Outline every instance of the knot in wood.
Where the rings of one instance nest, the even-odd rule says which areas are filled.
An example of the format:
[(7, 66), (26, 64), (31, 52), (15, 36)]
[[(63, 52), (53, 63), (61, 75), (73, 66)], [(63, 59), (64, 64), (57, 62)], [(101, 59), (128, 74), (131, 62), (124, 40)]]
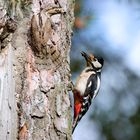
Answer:
[(52, 31), (50, 17), (47, 15), (42, 11), (43, 12), (38, 13), (40, 14), (34, 15), (32, 16), (31, 23), (31, 44), (32, 48), (35, 52), (39, 54), (40, 53), (41, 53), (44, 48), (45, 50), (48, 41), (51, 35)]
[(7, 30), (9, 33), (13, 33), (17, 28), (17, 23), (11, 18), (9, 18), (6, 23)]

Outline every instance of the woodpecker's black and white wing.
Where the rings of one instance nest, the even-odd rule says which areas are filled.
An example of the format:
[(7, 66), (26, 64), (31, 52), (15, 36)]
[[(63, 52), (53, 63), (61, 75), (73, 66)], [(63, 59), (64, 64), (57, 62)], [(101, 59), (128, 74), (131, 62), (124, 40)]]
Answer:
[[(92, 74), (89, 78), (87, 82), (85, 93), (83, 99), (83, 101), (81, 109), (81, 114), (84, 115), (86, 113), (89, 108), (91, 104), (93, 96), (95, 98), (97, 94), (99, 89), (97, 88), (101, 85), (97, 85), (99, 84), (98, 80), (101, 80), (97, 78), (99, 78), (98, 75)], [(79, 119), (81, 119), (80, 115), (79, 114)]]
[(91, 104), (92, 100), (92, 98), (95, 98), (98, 92), (100, 85), (100, 76), (97, 74), (92, 74), (88, 79), (86, 86), (85, 92), (83, 98), (83, 100), (80, 112), (77, 118), (73, 127), (73, 132), (78, 123), (88, 110)]
[(88, 95), (92, 97), (90, 98), (95, 98), (97, 96), (100, 86), (100, 73), (96, 73), (98, 74), (92, 74), (88, 79), (85, 92), (84, 96), (86, 97)]

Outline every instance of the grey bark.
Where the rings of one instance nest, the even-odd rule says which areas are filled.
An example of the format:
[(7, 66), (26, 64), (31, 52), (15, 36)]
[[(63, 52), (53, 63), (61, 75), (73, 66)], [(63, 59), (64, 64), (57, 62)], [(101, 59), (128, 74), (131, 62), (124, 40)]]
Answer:
[(73, 14), (74, 2), (67, 0), (66, 1), (60, 0), (34, 0), (32, 1), (0, 0), (0, 10), (1, 8), (0, 17), (0, 115), (0, 140), (14, 140), (18, 139), (23, 140), (62, 140), (71, 139), (71, 109), (68, 89), (71, 82), (70, 78), (69, 57), (71, 42), (72, 27), (74, 18)]

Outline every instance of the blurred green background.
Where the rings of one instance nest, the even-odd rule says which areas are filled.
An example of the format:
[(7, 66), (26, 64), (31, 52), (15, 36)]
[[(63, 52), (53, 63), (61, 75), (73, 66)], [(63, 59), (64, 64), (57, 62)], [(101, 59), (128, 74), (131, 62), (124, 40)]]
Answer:
[(80, 51), (84, 51), (88, 53), (94, 53), (95, 55), (99, 55), (104, 58), (105, 62), (102, 73), (102, 77), (101, 88), (98, 95), (92, 104), (88, 112), (82, 119), (76, 129), (73, 135), (73, 140), (136, 140), (140, 140), (140, 1), (138, 0), (76, 0), (75, 11), (75, 17), (74, 32), (72, 40), (71, 59), (71, 64), (72, 78), (75, 82), (77, 76), (85, 65), (85, 61), (80, 54)]

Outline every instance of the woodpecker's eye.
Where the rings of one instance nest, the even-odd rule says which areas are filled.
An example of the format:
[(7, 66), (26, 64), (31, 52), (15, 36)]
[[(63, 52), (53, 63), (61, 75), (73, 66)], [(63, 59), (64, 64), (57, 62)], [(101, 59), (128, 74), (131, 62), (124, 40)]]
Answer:
[(92, 63), (95, 68), (101, 68), (103, 66), (97, 61), (98, 60), (92, 62)]

